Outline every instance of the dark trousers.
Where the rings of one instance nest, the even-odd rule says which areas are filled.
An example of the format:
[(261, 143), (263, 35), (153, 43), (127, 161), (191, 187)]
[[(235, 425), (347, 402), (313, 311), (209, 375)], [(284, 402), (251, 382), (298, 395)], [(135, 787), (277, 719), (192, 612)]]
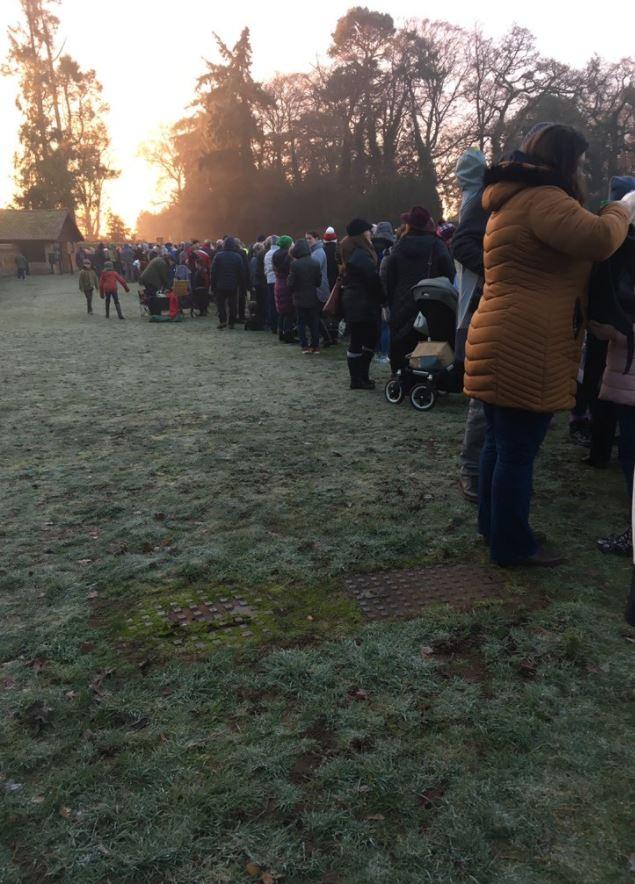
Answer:
[(228, 312), (229, 314), (229, 325), (232, 326), (236, 323), (237, 307), (237, 291), (216, 291), (216, 300), (218, 312), (219, 322), (224, 325), (228, 323)]
[(591, 418), (591, 445), (589, 457), (592, 464), (601, 465), (608, 463), (611, 458), (614, 441), (617, 417), (614, 403), (598, 399), (607, 357), (608, 343), (595, 338), (591, 333), (587, 333), (586, 356), (584, 368), (583, 388), (589, 407)]
[(20, 266), (17, 270), (17, 278), (21, 280), (25, 280), (26, 278), (26, 268)]
[(350, 335), (348, 351), (349, 358), (359, 356), (366, 352), (370, 351), (374, 354), (377, 337), (377, 323), (373, 322), (351, 322), (347, 324)]
[(421, 339), (414, 327), (410, 332), (397, 338), (393, 336), (393, 329), (391, 329), (390, 358), (391, 369), (394, 374), (403, 366), (406, 356), (410, 354), (415, 348)]
[(294, 319), (293, 314), (289, 313), (283, 314), (279, 314), (276, 312), (278, 324), (278, 333), (281, 340), (285, 338), (291, 339), (293, 335), (294, 325)]
[(110, 311), (110, 306), (111, 298), (113, 302), (114, 302), (117, 314), (120, 319), (123, 319), (123, 316), (119, 300), (118, 293), (111, 293), (105, 292), (105, 305), (106, 317), (109, 317)]
[(592, 464), (600, 466), (606, 464), (611, 460), (615, 439), (617, 420), (617, 411), (614, 403), (597, 398), (591, 408), (591, 445), (589, 457)]
[(198, 310), (200, 315), (204, 316), (208, 314), (208, 310), (210, 299), (208, 290), (203, 287), (195, 289), (191, 297), (191, 301), (193, 308)]
[(245, 318), (246, 303), (247, 295), (245, 291), (240, 291), (238, 298), (238, 319), (242, 322), (244, 322)]
[(619, 430), (619, 460), (625, 476), (629, 501), (632, 500), (633, 490), (633, 482), (635, 466), (635, 406), (621, 405), (617, 404), (616, 407)]
[(268, 289), (266, 283), (259, 283), (254, 288), (254, 299), (256, 303), (256, 317), (255, 317), (258, 328), (264, 328), (268, 312)]
[(486, 423), (485, 443), (481, 455), (479, 486), (479, 531), (490, 544), (491, 560), (503, 566), (526, 560), (537, 552), (538, 545), (528, 523), (533, 484), (533, 464), (546, 434), (552, 414), (532, 412), (484, 404)]
[(272, 332), (277, 332), (278, 328), (278, 315), (275, 302), (275, 283), (267, 283), (267, 318), (268, 324)]
[(92, 314), (93, 311), (92, 308), (93, 290), (94, 289), (90, 288), (83, 291), (86, 299), (87, 306), (87, 310), (88, 314)]
[(319, 348), (320, 314), (320, 307), (308, 308), (297, 307), (298, 321), (298, 330), (300, 341), (302, 348), (307, 348), (308, 344), (307, 335), (307, 326), (309, 330), (311, 339), (311, 346), (314, 348)]

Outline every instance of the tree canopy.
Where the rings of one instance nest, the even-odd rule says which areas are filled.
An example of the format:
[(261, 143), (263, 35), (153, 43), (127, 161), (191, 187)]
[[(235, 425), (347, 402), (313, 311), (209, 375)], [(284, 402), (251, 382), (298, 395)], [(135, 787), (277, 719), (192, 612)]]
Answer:
[(60, 0), (19, 0), (23, 18), (16, 26), (9, 28), (9, 54), (2, 73), (19, 76), (20, 93), (16, 103), (22, 118), (19, 134), (20, 148), (15, 158), (16, 200), (17, 207), (33, 209), (66, 207), (76, 212), (78, 223), (88, 237), (95, 236), (100, 229), (104, 183), (118, 175), (107, 159), (110, 142), (105, 122), (108, 107), (102, 97), (102, 88), (94, 70), (83, 71), (72, 57), (57, 47), (58, 19), (53, 10)]
[(356, 6), (338, 20), (327, 54), (330, 61), (307, 72), (277, 76), (264, 85), (252, 79), (250, 33), (246, 28), (232, 48), (216, 36), (217, 60), (208, 62), (198, 82), (191, 115), (178, 123), (154, 152), (163, 158), (156, 162), (175, 182), (170, 203), (158, 214), (143, 213), (139, 232), (185, 238), (238, 231), (246, 236), (285, 230), (302, 231), (309, 226), (333, 224), (341, 228), (354, 215), (365, 214), (372, 220), (395, 219), (413, 203), (426, 205), (435, 216), (458, 205), (454, 170), (459, 153), (473, 144), (482, 148), (490, 160), (519, 143), (524, 133), (539, 119), (568, 122), (582, 129), (590, 142), (588, 164), (591, 205), (604, 197), (610, 175), (632, 168), (635, 148), (634, 59), (611, 64), (595, 56), (579, 71), (541, 54), (530, 31), (516, 26), (498, 40), (478, 29), (466, 30), (442, 21), (412, 20), (397, 28), (390, 14)]

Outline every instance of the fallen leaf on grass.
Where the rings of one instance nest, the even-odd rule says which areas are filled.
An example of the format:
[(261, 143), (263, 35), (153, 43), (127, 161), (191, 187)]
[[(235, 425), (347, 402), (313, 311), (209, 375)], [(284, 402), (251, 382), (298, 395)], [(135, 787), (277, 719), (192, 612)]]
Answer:
[(61, 817), (65, 818), (69, 818), (71, 814), (71, 812), (70, 808), (63, 806), (59, 808), (58, 812)]
[(42, 729), (50, 723), (53, 711), (51, 707), (47, 706), (43, 701), (35, 701), (28, 706), (20, 715), (20, 719), (35, 733), (39, 733)]
[(98, 598), (98, 594), (99, 595), (97, 591), (92, 591), (87, 594), (87, 598), (90, 599), (94, 599)]
[(145, 728), (149, 725), (150, 721), (147, 717), (142, 717), (131, 724), (128, 729), (130, 731), (137, 731), (141, 730)]
[(13, 678), (8, 677), (4, 679), (3, 680), (2, 684), (4, 689), (11, 689), (15, 688), (17, 683)]
[(527, 658), (520, 661), (519, 666), (519, 670), (520, 674), (526, 677), (535, 677), (537, 670), (537, 665), (535, 661), (531, 659)]
[(100, 696), (102, 692), (102, 685), (104, 680), (115, 672), (115, 668), (105, 670), (97, 675), (95, 679), (90, 683), (89, 688), (95, 695)]
[(629, 642), (630, 643), (635, 644), (635, 638), (628, 636), (624, 636), (625, 641)]
[(88, 558), (82, 558), (84, 559), (79, 559), (78, 562), (81, 565), (88, 565), (92, 563), (92, 559)]
[(384, 821), (385, 819), (384, 815), (380, 814), (374, 814), (364, 817), (368, 821)]
[(79, 695), (78, 691), (70, 690), (65, 693), (65, 697), (69, 700), (75, 700)]
[(275, 880), (273, 875), (272, 874), (267, 872), (262, 875), (260, 881), (261, 879), (261, 884), (275, 884)]
[(634, 854), (630, 856), (629, 861), (629, 869), (630, 871), (635, 873), (635, 854)]
[(348, 693), (349, 698), (356, 701), (360, 702), (369, 700), (369, 697), (366, 691), (360, 688), (352, 688)]
[(434, 649), (430, 646), (422, 646), (420, 650), (421, 656), (424, 657), (432, 656), (434, 653)]
[(39, 672), (43, 670), (47, 665), (47, 661), (42, 658), (35, 658), (27, 664), (25, 664), (35, 672)]
[(32, 803), (37, 804), (41, 804), (45, 802), (45, 796), (41, 795), (37, 795), (32, 798)]
[(246, 873), (251, 876), (254, 877), (261, 875), (262, 871), (261, 867), (257, 864), (252, 862), (246, 863), (245, 869)]

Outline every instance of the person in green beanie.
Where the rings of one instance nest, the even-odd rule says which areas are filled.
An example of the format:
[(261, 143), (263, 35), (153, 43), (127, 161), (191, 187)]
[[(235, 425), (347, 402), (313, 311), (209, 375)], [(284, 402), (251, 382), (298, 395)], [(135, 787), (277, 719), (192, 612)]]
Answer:
[(278, 248), (273, 257), (272, 263), (276, 278), (274, 291), (276, 308), (279, 319), (278, 332), (280, 341), (290, 343), (294, 342), (293, 326), (294, 308), (292, 295), (288, 287), (288, 278), (291, 266), (290, 248), (293, 244), (293, 239), (287, 235), (283, 235), (278, 241)]

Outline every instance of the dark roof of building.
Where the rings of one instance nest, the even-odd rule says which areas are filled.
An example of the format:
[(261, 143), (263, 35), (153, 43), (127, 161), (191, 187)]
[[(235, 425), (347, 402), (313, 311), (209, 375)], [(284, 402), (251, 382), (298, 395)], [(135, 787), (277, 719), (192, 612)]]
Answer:
[(0, 209), (0, 241), (45, 241), (52, 242), (61, 240), (73, 242), (79, 242), (85, 240), (77, 226), (70, 211), (66, 209), (54, 210), (24, 210)]

